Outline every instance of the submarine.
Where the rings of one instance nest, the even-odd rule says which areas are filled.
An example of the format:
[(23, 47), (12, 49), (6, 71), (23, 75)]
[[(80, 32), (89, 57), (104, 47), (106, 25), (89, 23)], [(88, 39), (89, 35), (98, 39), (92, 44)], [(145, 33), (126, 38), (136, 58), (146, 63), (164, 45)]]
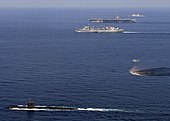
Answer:
[(26, 111), (72, 111), (70, 110), (74, 111), (79, 109), (74, 107), (59, 106), (45, 106), (33, 105), (35, 104), (31, 101), (30, 101), (26, 104), (28, 105), (13, 105), (8, 107), (9, 110)]
[(27, 111), (29, 114), (29, 112), (31, 113), (35, 111), (85, 111), (100, 112), (128, 112), (128, 111), (123, 109), (119, 109), (103, 108), (78, 108), (74, 107), (58, 106), (45, 106), (33, 105), (35, 104), (31, 101), (30, 101), (25, 105), (17, 105), (9, 106), (8, 108), (9, 110), (20, 111)]
[(130, 72), (132, 75), (143, 76), (170, 76), (170, 68), (162, 67), (160, 68), (155, 68), (147, 69), (139, 70), (131, 69)]

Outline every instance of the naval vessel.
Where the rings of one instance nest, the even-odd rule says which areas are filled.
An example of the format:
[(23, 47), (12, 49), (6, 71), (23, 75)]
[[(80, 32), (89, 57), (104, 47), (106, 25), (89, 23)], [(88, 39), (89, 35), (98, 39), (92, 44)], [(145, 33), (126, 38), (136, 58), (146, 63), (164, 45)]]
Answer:
[(91, 19), (88, 21), (93, 22), (109, 23), (136, 23), (136, 19), (126, 18), (122, 18), (119, 16), (118, 16), (113, 19)]
[(132, 75), (143, 76), (170, 76), (170, 68), (162, 67), (160, 68), (155, 68), (147, 69), (139, 70), (132, 68), (130, 71), (130, 72)]
[(128, 16), (130, 17), (146, 17), (143, 15), (138, 13), (134, 13), (130, 15)]
[(13, 105), (8, 107), (9, 110), (26, 111), (57, 111), (55, 110), (60, 111), (69, 111), (74, 110), (72, 111), (77, 110), (79, 109), (74, 107), (59, 106), (44, 106), (34, 105), (34, 103), (29, 101), (27, 104), (28, 105)]
[(84, 26), (83, 28), (77, 29), (76, 28), (75, 32), (82, 33), (84, 32), (89, 33), (119, 33), (124, 32), (124, 29), (121, 29), (117, 27), (117, 28), (110, 26), (103, 27), (97, 28), (89, 26)]

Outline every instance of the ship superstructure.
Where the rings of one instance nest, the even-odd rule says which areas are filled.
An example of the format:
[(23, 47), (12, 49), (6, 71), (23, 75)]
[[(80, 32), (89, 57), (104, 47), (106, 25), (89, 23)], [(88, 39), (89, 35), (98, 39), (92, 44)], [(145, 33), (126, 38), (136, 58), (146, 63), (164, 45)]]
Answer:
[(122, 18), (119, 16), (117, 16), (113, 19), (92, 19), (88, 20), (91, 22), (96, 22), (109, 23), (136, 23), (136, 19), (126, 18)]
[(108, 33), (106, 32), (110, 33), (108, 32), (113, 33), (124, 32), (124, 29), (117, 28), (110, 26), (103, 27), (97, 28), (89, 26), (84, 26), (83, 28), (77, 29), (74, 31), (80, 33), (80, 32), (93, 33)]

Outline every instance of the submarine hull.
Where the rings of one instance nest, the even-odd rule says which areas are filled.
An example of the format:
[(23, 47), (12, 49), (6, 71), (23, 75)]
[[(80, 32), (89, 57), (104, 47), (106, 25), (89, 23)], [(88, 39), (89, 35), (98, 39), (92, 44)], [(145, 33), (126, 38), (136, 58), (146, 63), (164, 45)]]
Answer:
[(74, 110), (78, 110), (78, 109), (74, 107), (70, 107), (58, 106), (37, 106), (29, 107), (26, 105), (19, 105), (15, 106), (10, 106), (7, 108), (11, 110), (26, 111), (50, 111), (55, 110), (62, 111), (66, 111), (69, 110), (67, 111)]
[(144, 76), (170, 76), (170, 68), (151, 68), (151, 69), (137, 70), (132, 70), (129, 72), (133, 75)]

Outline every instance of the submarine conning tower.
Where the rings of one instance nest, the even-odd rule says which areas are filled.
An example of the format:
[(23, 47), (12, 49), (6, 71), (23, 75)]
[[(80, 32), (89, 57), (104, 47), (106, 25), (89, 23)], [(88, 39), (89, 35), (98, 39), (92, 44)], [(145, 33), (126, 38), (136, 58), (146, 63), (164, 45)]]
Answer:
[(34, 107), (34, 104), (32, 100), (29, 100), (27, 104), (27, 107), (30, 108), (30, 107)]

